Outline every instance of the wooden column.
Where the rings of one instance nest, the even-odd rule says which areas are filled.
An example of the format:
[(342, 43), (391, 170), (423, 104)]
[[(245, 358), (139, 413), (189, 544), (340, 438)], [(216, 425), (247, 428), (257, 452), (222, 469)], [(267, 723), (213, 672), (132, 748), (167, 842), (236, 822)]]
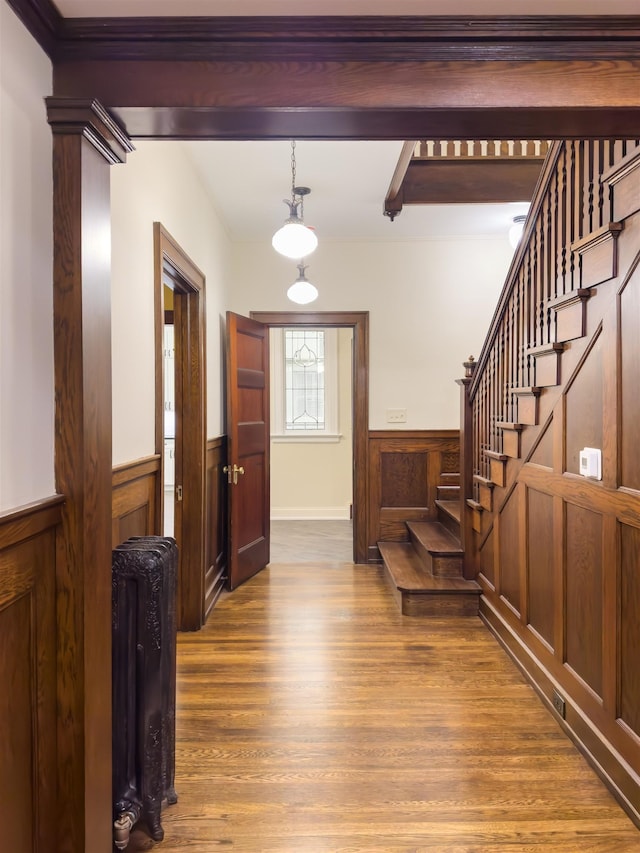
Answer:
[(48, 120), (53, 130), (54, 218), (54, 339), (56, 412), (55, 419), (55, 470), (57, 491), (66, 497), (57, 561), (58, 836), (55, 850), (73, 853), (108, 853), (112, 850), (111, 713), (111, 487), (112, 471), (110, 233), (110, 165), (123, 162), (132, 145), (97, 101), (47, 98)]

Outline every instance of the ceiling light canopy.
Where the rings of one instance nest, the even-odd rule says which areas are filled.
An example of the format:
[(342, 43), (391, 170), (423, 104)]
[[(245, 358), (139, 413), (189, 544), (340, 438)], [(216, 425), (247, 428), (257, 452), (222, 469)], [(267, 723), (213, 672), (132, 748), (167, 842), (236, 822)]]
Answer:
[(314, 301), (318, 296), (318, 290), (312, 283), (308, 281), (305, 275), (306, 266), (302, 262), (298, 265), (299, 275), (295, 282), (291, 285), (287, 291), (287, 295), (290, 300), (298, 304), (307, 304)]
[(310, 188), (303, 186), (295, 186), (296, 176), (295, 140), (291, 140), (291, 172), (292, 176), (291, 193), (291, 202), (285, 198), (284, 202), (289, 208), (289, 216), (282, 227), (275, 233), (272, 239), (272, 247), (281, 254), (292, 259), (301, 259), (312, 253), (317, 246), (318, 240), (313, 230), (305, 225), (303, 219), (303, 198), (311, 192)]
[(514, 217), (512, 221), (513, 223), (509, 230), (508, 235), (509, 242), (513, 249), (517, 248), (522, 237), (526, 215), (519, 215)]

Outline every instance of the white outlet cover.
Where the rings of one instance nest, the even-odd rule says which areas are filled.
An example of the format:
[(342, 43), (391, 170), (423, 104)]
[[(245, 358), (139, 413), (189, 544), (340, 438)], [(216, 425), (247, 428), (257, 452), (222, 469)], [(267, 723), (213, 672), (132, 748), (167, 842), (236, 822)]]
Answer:
[(602, 479), (602, 454), (600, 449), (585, 447), (580, 453), (580, 466), (579, 470), (581, 475), (590, 478), (600, 480)]

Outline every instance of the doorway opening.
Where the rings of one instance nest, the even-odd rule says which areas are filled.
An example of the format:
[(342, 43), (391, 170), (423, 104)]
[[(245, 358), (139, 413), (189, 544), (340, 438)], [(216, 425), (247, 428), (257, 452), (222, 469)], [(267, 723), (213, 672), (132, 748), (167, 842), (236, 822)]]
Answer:
[(351, 389), (351, 416), (352, 438), (351, 464), (352, 470), (352, 551), (354, 563), (367, 563), (366, 528), (367, 488), (368, 478), (367, 464), (368, 418), (368, 312), (251, 312), (251, 318), (271, 328), (323, 328), (348, 329), (352, 330)]
[[(158, 511), (157, 528), (171, 533), (178, 543), (179, 559), (176, 611), (179, 630), (198, 630), (204, 622), (205, 559), (204, 555), (205, 501), (205, 414), (206, 410), (204, 276), (162, 225), (156, 221), (154, 231), (156, 392), (155, 445), (160, 464), (156, 493)], [(166, 492), (173, 506), (164, 506)]]

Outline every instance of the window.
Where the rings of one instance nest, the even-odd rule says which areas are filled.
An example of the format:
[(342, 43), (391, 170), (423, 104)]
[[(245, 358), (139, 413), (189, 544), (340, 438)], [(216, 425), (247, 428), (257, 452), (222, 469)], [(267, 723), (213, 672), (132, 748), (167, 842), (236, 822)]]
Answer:
[(282, 329), (272, 329), (270, 333), (272, 390), (271, 397), (272, 425), (272, 437), (277, 441), (287, 440), (300, 441), (337, 441), (340, 437), (338, 433), (338, 408), (337, 333), (335, 329), (293, 327)]

